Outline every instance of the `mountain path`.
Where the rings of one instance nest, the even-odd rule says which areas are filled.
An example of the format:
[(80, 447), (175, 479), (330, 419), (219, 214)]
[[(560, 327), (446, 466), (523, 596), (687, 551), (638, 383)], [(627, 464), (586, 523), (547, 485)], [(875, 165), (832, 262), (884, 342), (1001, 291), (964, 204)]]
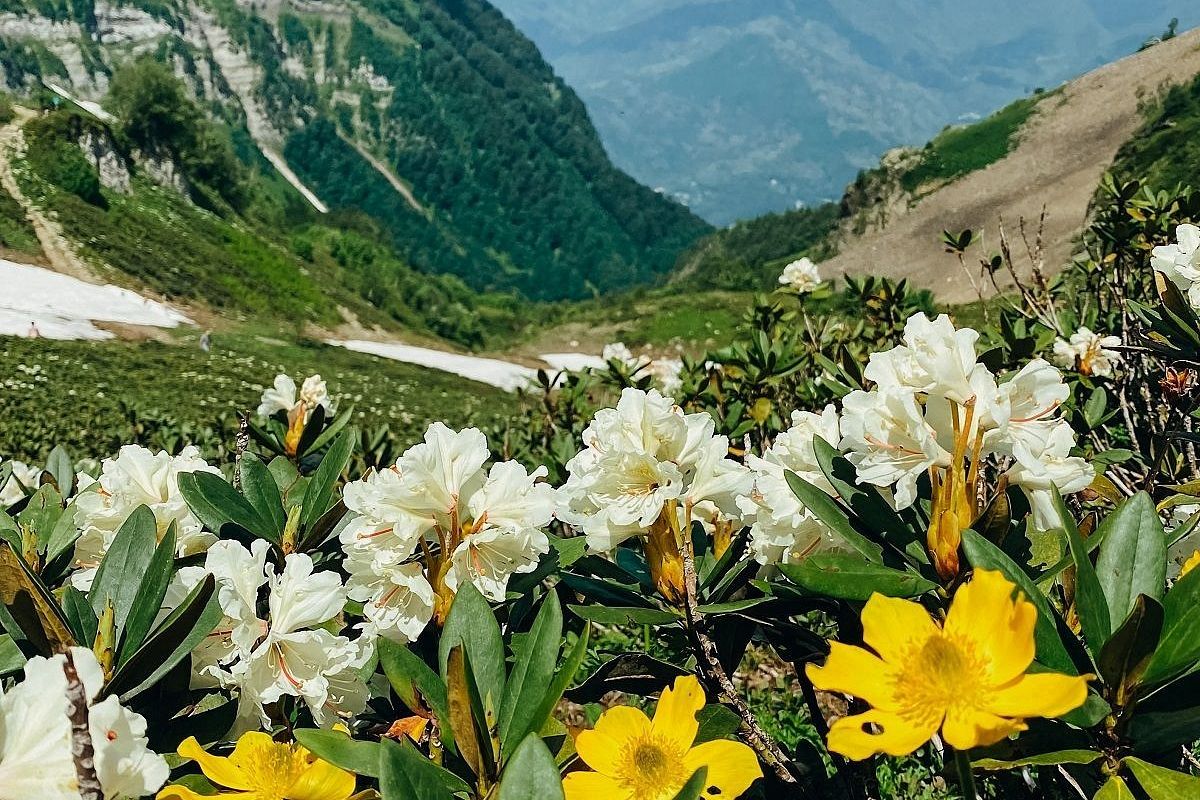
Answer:
[(1019, 133), (1018, 143), (1005, 158), (934, 191), (907, 208), (895, 209), (884, 226), (842, 244), (837, 255), (820, 264), (824, 276), (873, 274), (907, 279), (914, 285), (933, 290), (940, 302), (966, 302), (976, 298), (970, 279), (940, 244), (942, 230), (972, 229), (982, 244), (968, 252), (968, 265), (999, 249), (998, 222), (1002, 218), (1019, 266), (1029, 270), (1017, 225), (1024, 218), (1032, 241), (1043, 207), (1046, 211), (1043, 245), (1047, 271), (1056, 272), (1069, 262), (1101, 179), (1121, 146), (1133, 136), (1144, 120), (1139, 106), (1166, 85), (1185, 82), (1200, 73), (1200, 28), (1094, 70), (1064, 85), (1060, 92), (1043, 100)]
[(23, 126), (36, 115), (32, 110), (14, 105), (14, 119), (0, 127), (0, 186), (19, 204), (37, 236), (45, 259), (54, 271), (87, 281), (95, 281), (94, 272), (76, 253), (56, 220), (42, 212), (22, 191), (14, 173), (12, 165), (14, 157), (19, 158), (25, 151)]
[(380, 173), (414, 210), (421, 214), (425, 214), (425, 209), (416, 198), (409, 187), (393, 172), (360, 143), (347, 137), (340, 130), (336, 133), (342, 140), (353, 147), (363, 159), (367, 161), (376, 171)]

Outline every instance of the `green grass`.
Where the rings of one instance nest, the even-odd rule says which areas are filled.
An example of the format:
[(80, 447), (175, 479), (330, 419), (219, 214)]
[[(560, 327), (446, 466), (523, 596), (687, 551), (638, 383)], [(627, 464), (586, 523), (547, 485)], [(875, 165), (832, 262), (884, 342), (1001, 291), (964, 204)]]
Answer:
[(1169, 189), (1177, 185), (1197, 187), (1200, 181), (1200, 75), (1187, 84), (1171, 86), (1156, 102), (1149, 103), (1145, 109), (1146, 120), (1141, 128), (1117, 153), (1111, 171), (1122, 180), (1139, 179), (1147, 186), (1155, 190)]
[(35, 257), (40, 253), (41, 249), (35, 232), (26, 219), (23, 211), (15, 199), (0, 186), (0, 253), (7, 253), (11, 256), (22, 256)]
[(971, 172), (982, 169), (1006, 156), (1016, 144), (1018, 132), (1029, 118), (1037, 104), (1049, 94), (1042, 92), (1015, 101), (984, 119), (969, 125), (946, 128), (925, 146), (920, 164), (904, 174), (900, 180), (906, 190), (913, 192), (928, 184), (938, 184), (948, 182)]
[(192, 329), (172, 342), (63, 342), (0, 336), (0, 458), (18, 458), (40, 463), (55, 444), (63, 444), (76, 457), (100, 458), (114, 453), (120, 445), (135, 442), (167, 446), (178, 436), (228, 448), (237, 410), (255, 410), (260, 393), (279, 371), (299, 378), (318, 371), (325, 379), (340, 408), (354, 407), (359, 426), (387, 425), (401, 445), (417, 441), (430, 421), (441, 419), (454, 426), (488, 423), (507, 416), (513, 407), (511, 395), (449, 374), (376, 358), (311, 341), (287, 343), (248, 332), (214, 334), (214, 350), (206, 356), (197, 346), (198, 333)]

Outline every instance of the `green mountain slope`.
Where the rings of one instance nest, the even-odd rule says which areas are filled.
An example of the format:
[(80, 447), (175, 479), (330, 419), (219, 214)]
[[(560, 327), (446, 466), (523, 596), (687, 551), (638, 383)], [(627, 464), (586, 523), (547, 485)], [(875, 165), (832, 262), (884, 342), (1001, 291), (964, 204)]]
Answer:
[(1195, 187), (1200, 185), (1200, 75), (1188, 83), (1171, 86), (1154, 102), (1145, 105), (1145, 121), (1142, 127), (1117, 153), (1112, 168), (1114, 174), (1125, 180), (1137, 178), (1154, 190), (1169, 189), (1178, 184)]
[(138, 51), (172, 65), (206, 109), (285, 169), (290, 168), (319, 204), (334, 209), (358, 209), (373, 217), (393, 249), (420, 271), (454, 274), (475, 289), (515, 289), (539, 300), (580, 296), (650, 282), (670, 269), (678, 252), (710, 228), (682, 206), (636, 183), (609, 163), (580, 100), (544, 63), (534, 46), (487, 3), (476, 0), (362, 0), (358, 2), (288, 2), (249, 7), (226, 0), (145, 0), (118, 6), (85, 1), (3, 0), (3, 9), (21, 14), (20, 35), (0, 40), (0, 80), (14, 88), (28, 87), (39, 77), (63, 84), (85, 99), (100, 100), (112, 71)]

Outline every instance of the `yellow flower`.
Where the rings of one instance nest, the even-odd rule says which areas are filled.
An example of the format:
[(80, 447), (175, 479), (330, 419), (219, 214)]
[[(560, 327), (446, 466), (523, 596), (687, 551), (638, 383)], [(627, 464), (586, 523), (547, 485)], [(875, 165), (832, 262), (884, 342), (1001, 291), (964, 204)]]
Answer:
[[(194, 737), (189, 737), (178, 748), (179, 755), (197, 762), (205, 776), (213, 783), (233, 791), (219, 793), (217, 797), (235, 797), (247, 800), (346, 800), (355, 792), (355, 775), (320, 759), (299, 745), (274, 742), (265, 732), (248, 732), (240, 738), (229, 757), (216, 757), (205, 752)], [(157, 800), (194, 800), (204, 797), (183, 786), (169, 784), (158, 793)]]
[(1200, 566), (1200, 549), (1198, 549), (1183, 563), (1179, 577), (1182, 578), (1198, 566)]
[(992, 744), (1026, 728), (1025, 717), (1057, 717), (1079, 707), (1086, 699), (1088, 677), (1048, 673), (1026, 674), (1035, 654), (1034, 633), (1037, 609), (1022, 597), (1013, 598), (1015, 586), (999, 572), (977, 569), (972, 580), (957, 590), (943, 628), (918, 603), (873, 594), (861, 614), (865, 642), (876, 652), (831, 641), (831, 652), (823, 667), (809, 666), (806, 674), (818, 689), (855, 695), (873, 707), (864, 713), (836, 720), (829, 731), (828, 749), (857, 761), (881, 752), (897, 756), (913, 752), (939, 731), (950, 746), (962, 750)]
[(695, 715), (705, 704), (705, 694), (694, 676), (678, 677), (673, 688), (664, 689), (652, 721), (639, 709), (618, 705), (604, 712), (592, 730), (580, 732), (575, 741), (576, 750), (583, 761), (594, 770), (569, 773), (562, 782), (567, 800), (671, 800), (700, 767), (707, 767), (707, 785), (701, 796), (713, 800), (732, 800), (742, 794), (762, 773), (755, 754), (746, 744), (722, 739), (692, 746), (699, 728)]

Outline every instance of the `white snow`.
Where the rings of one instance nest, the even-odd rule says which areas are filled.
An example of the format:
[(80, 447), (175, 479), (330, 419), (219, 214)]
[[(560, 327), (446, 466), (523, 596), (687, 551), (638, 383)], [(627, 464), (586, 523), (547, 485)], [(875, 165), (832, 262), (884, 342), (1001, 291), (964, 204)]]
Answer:
[(43, 268), (0, 259), (0, 335), (29, 336), (32, 323), (36, 325), (39, 335), (55, 339), (113, 339), (113, 333), (95, 327), (92, 322), (109, 322), (169, 328), (192, 322), (189, 318), (167, 305), (144, 297), (130, 290), (110, 285), (93, 284)]
[(56, 94), (73, 103), (102, 121), (110, 124), (116, 121), (116, 117), (105, 110), (97, 103), (92, 101), (77, 98), (65, 89), (57, 84), (48, 81), (43, 84)]
[(576, 352), (568, 353), (552, 353), (540, 355), (541, 360), (547, 363), (553, 370), (580, 371), (587, 368), (605, 369), (606, 361), (600, 356)]
[(385, 343), (360, 340), (329, 340), (328, 343), (356, 351), (394, 360), (441, 370), (509, 391), (525, 386), (536, 377), (536, 369), (497, 359), (459, 354), (417, 346), (395, 343)]

